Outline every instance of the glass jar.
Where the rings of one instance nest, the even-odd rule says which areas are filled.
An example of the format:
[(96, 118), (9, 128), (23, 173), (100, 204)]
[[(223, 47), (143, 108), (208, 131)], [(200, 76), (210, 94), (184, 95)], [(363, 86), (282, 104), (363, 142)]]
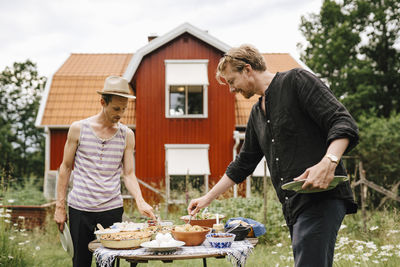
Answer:
[(224, 231), (224, 225), (222, 224), (213, 224), (213, 232), (216, 233), (223, 233)]

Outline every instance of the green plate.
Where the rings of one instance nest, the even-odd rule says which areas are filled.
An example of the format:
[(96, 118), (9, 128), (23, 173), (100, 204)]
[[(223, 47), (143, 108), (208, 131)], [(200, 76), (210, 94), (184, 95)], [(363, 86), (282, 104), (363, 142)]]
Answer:
[(280, 187), (284, 190), (291, 190), (295, 191), (299, 193), (312, 193), (326, 191), (330, 190), (334, 188), (340, 183), (348, 180), (348, 177), (346, 176), (335, 176), (331, 183), (330, 184), (327, 189), (313, 189), (303, 190), (302, 187), (303, 183), (304, 185), (305, 180), (293, 181), (285, 184)]

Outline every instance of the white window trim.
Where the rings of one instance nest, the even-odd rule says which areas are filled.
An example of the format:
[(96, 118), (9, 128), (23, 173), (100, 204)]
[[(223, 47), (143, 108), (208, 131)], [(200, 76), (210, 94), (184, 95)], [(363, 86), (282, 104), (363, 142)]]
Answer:
[[(173, 203), (174, 201), (170, 199), (170, 176), (168, 172), (168, 163), (167, 150), (170, 149), (205, 149), (209, 150), (210, 145), (208, 144), (165, 144), (165, 158), (166, 162), (165, 166), (166, 184), (166, 201), (169, 205), (169, 203)], [(205, 190), (206, 194), (209, 190), (209, 176), (208, 174), (204, 174), (204, 178)]]
[[(165, 117), (168, 118), (208, 118), (208, 84), (183, 84), (181, 85), (188, 86), (203, 86), (203, 114), (175, 115), (170, 115), (169, 107), (170, 105), (169, 96), (170, 98), (169, 89), (170, 85), (165, 82)], [(198, 60), (165, 60), (165, 66), (168, 64), (206, 64), (208, 69), (208, 64), (209, 60), (207, 59), (200, 59)], [(167, 68), (165, 68), (165, 81), (167, 81)]]

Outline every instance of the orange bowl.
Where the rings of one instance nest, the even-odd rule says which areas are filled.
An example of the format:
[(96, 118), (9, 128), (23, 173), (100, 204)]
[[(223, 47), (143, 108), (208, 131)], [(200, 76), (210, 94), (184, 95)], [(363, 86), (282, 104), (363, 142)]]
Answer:
[[(216, 225), (216, 219), (195, 219), (192, 217), (191, 221), (190, 219), (190, 224), (193, 225), (197, 225), (201, 226), (208, 227), (212, 228), (215, 223)], [(186, 222), (184, 223), (188, 223), (189, 221), (189, 217), (190, 216), (186, 215), (179, 218), (184, 221)], [(220, 221), (226, 217), (224, 215), (220, 215), (219, 218)]]
[(210, 231), (211, 233), (211, 228), (207, 227), (201, 227), (205, 230), (201, 231), (184, 232), (179, 231), (175, 231), (175, 227), (171, 232), (173, 237), (177, 240), (185, 242), (185, 246), (197, 246), (202, 244), (206, 238), (206, 236)]

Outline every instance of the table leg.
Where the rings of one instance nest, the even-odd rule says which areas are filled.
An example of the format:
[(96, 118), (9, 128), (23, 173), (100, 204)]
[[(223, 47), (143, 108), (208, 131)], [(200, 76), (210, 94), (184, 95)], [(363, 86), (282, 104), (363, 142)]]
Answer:
[(136, 267), (138, 263), (136, 262), (131, 262), (130, 265), (130, 267)]
[(116, 261), (116, 267), (120, 267), (120, 258), (117, 258)]
[(206, 258), (203, 258), (203, 267), (207, 267), (207, 265)]

